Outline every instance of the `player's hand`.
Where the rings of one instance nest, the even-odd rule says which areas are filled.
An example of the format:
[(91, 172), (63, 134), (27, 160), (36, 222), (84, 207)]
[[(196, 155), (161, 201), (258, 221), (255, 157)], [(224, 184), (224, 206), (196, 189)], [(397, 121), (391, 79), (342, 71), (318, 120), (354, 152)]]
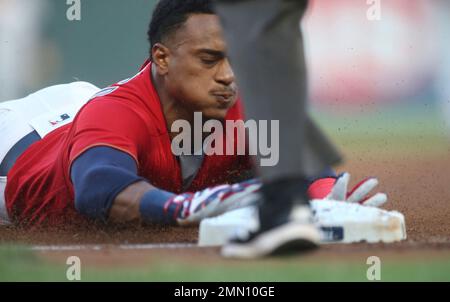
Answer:
[(350, 178), (350, 173), (345, 173), (337, 179), (330, 194), (326, 197), (327, 199), (350, 202), (351, 203), (358, 203), (367, 206), (379, 207), (387, 202), (387, 195), (384, 193), (377, 193), (374, 195), (369, 195), (370, 193), (379, 183), (377, 179), (372, 177), (367, 178), (358, 183), (351, 191), (348, 191), (348, 186)]
[(174, 204), (176, 204), (175, 217), (179, 225), (183, 226), (188, 225), (193, 225), (197, 224), (203, 219), (220, 215), (228, 211), (248, 206), (254, 204), (257, 200), (255, 192), (259, 190), (262, 184), (258, 179), (253, 179), (247, 181), (231, 185), (222, 185), (210, 188), (194, 193), (186, 193), (178, 195), (170, 199), (166, 204), (164, 208), (166, 210)]
[[(310, 194), (313, 198), (335, 200), (361, 204), (367, 206), (379, 207), (387, 202), (387, 195), (384, 193), (377, 193), (371, 196), (370, 193), (379, 183), (377, 179), (373, 177), (366, 178), (357, 184), (352, 190), (348, 191), (348, 186), (350, 178), (350, 173), (343, 173), (340, 177), (333, 179), (334, 178), (319, 179), (311, 185), (309, 190), (310, 192), (321, 191), (321, 193), (328, 191), (329, 193), (325, 196), (314, 196), (315, 193)], [(316, 189), (320, 186), (319, 190)]]

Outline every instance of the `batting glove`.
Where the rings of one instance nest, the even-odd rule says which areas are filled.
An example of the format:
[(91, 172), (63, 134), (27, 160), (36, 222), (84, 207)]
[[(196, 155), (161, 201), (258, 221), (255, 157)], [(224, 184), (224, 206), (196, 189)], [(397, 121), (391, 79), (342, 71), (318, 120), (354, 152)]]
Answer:
[(348, 186), (350, 178), (350, 173), (345, 173), (337, 178), (330, 178), (332, 177), (317, 180), (310, 185), (308, 192), (312, 200), (313, 199), (325, 199), (349, 202), (352, 203), (358, 203), (367, 206), (380, 207), (387, 202), (387, 195), (384, 193), (377, 193), (374, 195), (369, 195), (372, 190), (379, 184), (378, 179), (371, 177), (365, 179), (360, 182), (350, 191), (348, 191)]
[(178, 195), (168, 200), (164, 207), (165, 213), (168, 213), (169, 209), (175, 206), (174, 214), (174, 219), (182, 226), (198, 224), (203, 219), (220, 215), (228, 211), (244, 207), (255, 204), (257, 200), (257, 194), (252, 194), (260, 189), (262, 183), (256, 179), (255, 179), (231, 185), (226, 184), (217, 186), (193, 193), (186, 193)]

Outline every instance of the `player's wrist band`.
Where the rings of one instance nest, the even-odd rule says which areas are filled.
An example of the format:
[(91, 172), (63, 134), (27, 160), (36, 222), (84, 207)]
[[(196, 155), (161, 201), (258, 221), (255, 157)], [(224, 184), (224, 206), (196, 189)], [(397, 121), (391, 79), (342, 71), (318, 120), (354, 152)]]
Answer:
[(140, 211), (141, 217), (144, 223), (165, 224), (176, 224), (175, 220), (172, 213), (173, 209), (171, 208), (168, 212), (164, 211), (164, 207), (167, 201), (175, 196), (175, 194), (162, 190), (158, 189), (154, 189), (145, 193), (141, 199), (140, 204)]

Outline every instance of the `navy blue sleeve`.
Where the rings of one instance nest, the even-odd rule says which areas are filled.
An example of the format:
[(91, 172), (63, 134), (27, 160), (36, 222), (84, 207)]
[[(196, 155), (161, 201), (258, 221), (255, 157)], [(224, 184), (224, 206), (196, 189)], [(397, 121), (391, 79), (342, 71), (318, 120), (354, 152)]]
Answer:
[(117, 195), (130, 185), (134, 183), (145, 179), (137, 175), (137, 168), (136, 163), (131, 156), (121, 151), (108, 147), (101, 146), (92, 148), (88, 150), (78, 157), (73, 163), (71, 169), (71, 179), (74, 187), (75, 197), (75, 206), (78, 212), (90, 218), (102, 220), (106, 222), (108, 218), (110, 208)]

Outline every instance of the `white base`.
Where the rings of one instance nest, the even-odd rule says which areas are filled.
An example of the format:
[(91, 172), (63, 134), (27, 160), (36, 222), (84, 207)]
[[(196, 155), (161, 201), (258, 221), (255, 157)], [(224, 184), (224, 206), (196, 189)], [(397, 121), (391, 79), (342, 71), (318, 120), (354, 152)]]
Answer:
[[(406, 230), (404, 217), (401, 213), (394, 211), (388, 211), (381, 209), (336, 201), (324, 200), (313, 200), (311, 203), (312, 209), (315, 214), (316, 223), (322, 229), (322, 243), (351, 243), (365, 241), (370, 243), (381, 242), (389, 243), (399, 241), (406, 239)], [(255, 207), (249, 207), (229, 212), (217, 217), (205, 219), (201, 222), (199, 232), (199, 246), (220, 246), (227, 242), (229, 238), (237, 232), (240, 232), (257, 229), (258, 225), (257, 215), (257, 211)]]

